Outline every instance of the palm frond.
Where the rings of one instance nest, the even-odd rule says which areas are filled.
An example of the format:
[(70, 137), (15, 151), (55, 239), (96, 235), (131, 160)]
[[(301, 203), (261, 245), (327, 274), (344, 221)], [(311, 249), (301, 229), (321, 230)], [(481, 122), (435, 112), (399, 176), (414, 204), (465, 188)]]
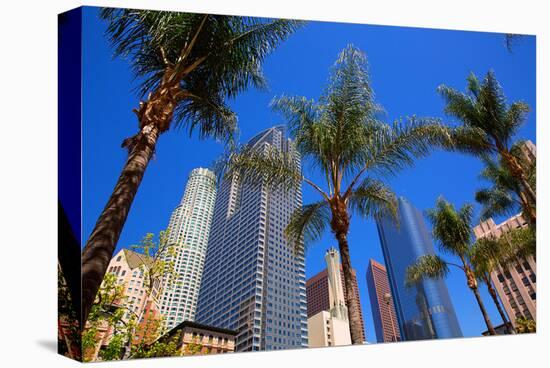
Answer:
[(223, 170), (224, 176), (227, 180), (231, 176), (236, 174), (240, 179), (253, 185), (267, 185), (273, 188), (280, 188), (289, 191), (297, 189), (301, 184), (303, 177), (301, 173), (298, 158), (293, 150), (286, 152), (270, 145), (262, 145), (259, 147), (252, 145), (245, 145), (230, 153), (222, 163), (218, 163), (218, 170)]
[(349, 199), (349, 206), (351, 210), (360, 214), (366, 218), (373, 218), (378, 219), (387, 216), (394, 219), (397, 224), (399, 220), (398, 215), (398, 208), (397, 199), (393, 191), (382, 182), (371, 178), (365, 178), (361, 184), (355, 189)]
[(418, 258), (415, 263), (409, 266), (406, 271), (405, 286), (409, 288), (415, 285), (425, 279), (436, 279), (445, 277), (449, 273), (449, 268), (447, 264), (443, 259), (436, 255), (425, 255)]
[(291, 216), (290, 220), (285, 230), (285, 236), (289, 245), (291, 246), (295, 253), (303, 252), (309, 245), (320, 238), (330, 222), (330, 209), (326, 200), (305, 205), (295, 210)]

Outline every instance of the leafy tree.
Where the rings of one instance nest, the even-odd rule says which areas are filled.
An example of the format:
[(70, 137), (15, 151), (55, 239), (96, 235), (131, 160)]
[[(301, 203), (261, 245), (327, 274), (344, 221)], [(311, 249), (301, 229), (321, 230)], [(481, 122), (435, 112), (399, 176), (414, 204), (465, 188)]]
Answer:
[(193, 342), (186, 344), (184, 351), (184, 355), (196, 355), (201, 353), (203, 349), (203, 345), (198, 342), (198, 337), (196, 337)]
[(163, 339), (162, 338), (158, 339), (153, 343), (148, 345), (144, 344), (141, 344), (133, 348), (135, 349), (132, 355), (132, 358), (138, 358), (161, 357), (167, 357), (179, 355), (178, 348), (178, 343), (182, 333), (177, 333), (169, 338)]
[(138, 122), (138, 133), (132, 137), (125, 139), (122, 145), (128, 149), (128, 157), (113, 191), (90, 236), (82, 253), (82, 292), (83, 320), (87, 319), (95, 297), (114, 251), (131, 206), (149, 162), (155, 150), (159, 136), (173, 125), (173, 121), (188, 129), (189, 133), (198, 130), (200, 138), (211, 137), (224, 140), (232, 137), (236, 128), (236, 115), (229, 109), (226, 99), (235, 97), (250, 86), (262, 88), (267, 85), (260, 66), (268, 55), (303, 23), (298, 21), (160, 11), (106, 8), (101, 11), (101, 17), (108, 22), (107, 32), (116, 55), (129, 59), (136, 78), (140, 81), (139, 89), (143, 99), (135, 110)]
[(434, 209), (428, 211), (428, 216), (433, 225), (433, 236), (438, 242), (438, 246), (442, 252), (455, 256), (460, 259), (460, 264), (450, 262), (437, 255), (425, 255), (418, 258), (416, 262), (407, 268), (406, 285), (412, 286), (426, 278), (438, 278), (445, 277), (449, 271), (449, 267), (456, 267), (464, 273), (468, 287), (475, 296), (477, 302), (490, 334), (496, 334), (478, 290), (478, 284), (471, 257), (471, 251), (472, 205), (465, 205), (457, 211), (452, 204), (440, 197), (437, 201)]
[[(359, 50), (350, 45), (341, 52), (331, 73), (329, 83), (325, 91), (317, 102), (301, 97), (280, 97), (273, 100), (272, 107), (283, 115), (287, 122), (289, 134), (294, 140), (294, 149), (286, 154), (272, 147), (257, 148), (250, 146), (244, 146), (229, 154), (222, 166), (225, 170), (225, 176), (237, 175), (244, 180), (259, 185), (268, 185), (279, 190), (292, 191), (303, 183), (311, 187), (318, 195), (320, 200), (297, 209), (292, 215), (285, 232), (288, 243), (298, 254), (302, 254), (306, 247), (321, 236), (328, 225), (337, 240), (341, 256), (350, 322), (351, 339), (354, 344), (363, 343), (358, 301), (353, 290), (351, 256), (347, 237), (349, 230), (351, 213), (356, 213), (368, 218), (385, 215), (397, 217), (397, 202), (394, 194), (380, 178), (397, 173), (400, 169), (413, 165), (416, 158), (427, 155), (436, 145), (449, 144), (449, 133), (447, 128), (433, 121), (412, 118), (408, 123), (396, 122), (392, 124), (382, 123), (377, 117), (380, 108), (375, 102), (368, 75), (365, 55)], [(312, 170), (319, 171), (320, 181), (315, 182), (303, 174), (296, 158), (296, 152)]]
[(437, 89), (446, 101), (445, 112), (461, 121), (462, 125), (453, 132), (454, 149), (458, 149), (477, 156), (492, 155), (497, 154), (500, 158), (512, 177), (520, 184), (522, 196), (531, 204), (531, 210), (528, 215), (536, 224), (536, 214), (534, 205), (536, 201), (535, 189), (529, 181), (528, 175), (517, 156), (512, 153), (513, 140), (524, 121), (529, 108), (525, 102), (514, 102), (508, 105), (502, 89), (493, 72), (489, 71), (482, 82), (472, 73), (467, 79), (468, 83), (466, 93), (460, 92), (448, 86), (442, 85)]
[(535, 333), (536, 331), (536, 323), (533, 319), (529, 319), (522, 317), (521, 317), (516, 320), (517, 328), (516, 327), (517, 332), (521, 334), (528, 333)]

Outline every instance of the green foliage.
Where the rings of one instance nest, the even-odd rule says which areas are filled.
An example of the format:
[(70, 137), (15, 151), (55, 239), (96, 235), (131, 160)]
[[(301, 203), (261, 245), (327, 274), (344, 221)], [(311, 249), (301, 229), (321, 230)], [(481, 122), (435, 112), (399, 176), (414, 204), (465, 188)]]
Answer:
[(524, 317), (519, 317), (521, 318), (516, 319), (516, 332), (520, 334), (529, 333), (535, 333), (536, 331), (536, 323), (537, 322), (532, 319), (528, 319)]
[(133, 347), (132, 358), (138, 358), (161, 357), (166, 357), (179, 355), (178, 348), (178, 342), (181, 334), (177, 334), (167, 339), (160, 339), (149, 345), (143, 344), (138, 345)]
[(276, 20), (260, 18), (146, 10), (105, 8), (100, 16), (108, 22), (107, 33), (117, 56), (129, 59), (135, 75), (139, 82), (139, 91), (143, 96), (165, 84), (179, 85), (182, 92), (179, 96), (175, 114), (176, 121), (185, 124), (190, 133), (197, 128), (201, 137), (212, 136), (224, 140), (235, 132), (237, 118), (226, 103), (226, 98), (232, 98), (249, 87), (265, 88), (266, 83), (261, 66), (266, 57), (304, 23), (292, 20)]
[[(196, 341), (186, 344), (184, 351), (184, 355), (196, 355), (201, 353), (203, 348), (203, 345), (197, 342), (199, 340), (197, 339), (194, 340)], [(207, 354), (209, 352), (208, 350)]]
[(125, 334), (115, 334), (110, 340), (106, 348), (100, 350), (99, 355), (102, 360), (110, 361), (111, 360), (117, 360), (121, 358), (124, 349), (125, 343)]
[[(475, 197), (476, 201), (482, 205), (481, 219), (485, 220), (492, 217), (501, 216), (509, 216), (521, 211), (527, 216), (529, 212), (527, 206), (536, 207), (536, 203), (528, 201), (523, 197), (521, 182), (512, 174), (502, 158), (496, 160), (488, 155), (482, 155), (481, 158), (485, 166), (480, 174), (480, 178), (490, 184), (490, 187), (483, 188), (477, 191)], [(526, 159), (520, 147), (524, 142), (519, 142), (512, 147), (511, 152), (522, 166), (532, 188), (536, 188), (536, 160), (531, 161)]]
[(427, 211), (427, 214), (433, 225), (432, 233), (434, 237), (438, 242), (441, 249), (445, 252), (459, 257), (463, 257), (468, 254), (471, 241), (472, 215), (473, 207), (468, 204), (465, 205), (457, 211), (452, 204), (446, 201), (443, 197), (438, 197), (435, 208)]
[(449, 271), (448, 264), (443, 259), (436, 255), (425, 255), (418, 258), (416, 262), (408, 267), (406, 271), (406, 278), (405, 283), (406, 287), (411, 287), (422, 281), (424, 278), (436, 279), (445, 277)]
[(444, 85), (438, 86), (438, 91), (446, 101), (445, 112), (450, 115), (459, 119), (463, 124), (459, 142), (456, 148), (472, 152), (487, 153), (495, 152), (501, 148), (510, 149), (512, 139), (525, 120), (529, 107), (523, 102), (515, 102), (508, 105), (501, 86), (498, 82), (493, 71), (489, 71), (481, 82), (472, 72), (467, 79), (467, 91), (463, 93)]
[(330, 209), (326, 200), (304, 205), (293, 212), (285, 230), (285, 236), (293, 246), (293, 250), (295, 254), (299, 254), (305, 250), (304, 245), (310, 244), (321, 238), (330, 220)]
[[(166, 231), (160, 231), (158, 241), (155, 241), (155, 235), (152, 233), (147, 233), (142, 239), (139, 244), (129, 247), (141, 258), (144, 275), (144, 284), (148, 298), (151, 294), (155, 287), (159, 295), (162, 287), (170, 287), (176, 282), (177, 274), (175, 271), (175, 263), (176, 249), (174, 244), (168, 242), (168, 235)], [(161, 287), (161, 280), (163, 285)]]

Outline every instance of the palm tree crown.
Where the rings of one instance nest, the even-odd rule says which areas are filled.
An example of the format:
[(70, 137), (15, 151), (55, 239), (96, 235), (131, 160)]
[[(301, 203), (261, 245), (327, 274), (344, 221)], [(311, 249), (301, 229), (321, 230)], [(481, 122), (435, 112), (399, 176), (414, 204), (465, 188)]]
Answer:
[(317, 171), (323, 180), (317, 183), (308, 178), (293, 161), (292, 154), (285, 154), (273, 149), (259, 150), (246, 146), (230, 154), (226, 163), (226, 174), (231, 175), (237, 172), (245, 180), (290, 188), (306, 183), (319, 195), (320, 201), (305, 205), (294, 212), (285, 232), (290, 245), (299, 252), (320, 237), (328, 226), (338, 241), (344, 273), (344, 281), (348, 297), (347, 303), (350, 314), (350, 326), (353, 343), (362, 343), (360, 325), (357, 321), (359, 308), (354, 296), (347, 236), (349, 229), (351, 211), (370, 218), (386, 214), (397, 218), (397, 205), (395, 195), (380, 178), (397, 173), (402, 168), (413, 165), (416, 158), (427, 155), (434, 147), (450, 143), (450, 134), (447, 128), (432, 120), (411, 118), (407, 123), (386, 124), (377, 119), (380, 108), (375, 102), (368, 74), (365, 54), (350, 45), (341, 52), (332, 70), (327, 88), (317, 102), (303, 97), (283, 96), (272, 100), (272, 108), (285, 118), (290, 136), (294, 139), (295, 149), (309, 169)]
[[(512, 176), (520, 183), (522, 192), (531, 203), (536, 203), (535, 189), (530, 182), (520, 159), (512, 153), (513, 140), (525, 120), (530, 107), (524, 102), (514, 102), (508, 105), (501, 86), (497, 80), (493, 71), (489, 71), (482, 82), (472, 73), (467, 79), (467, 92), (461, 92), (447, 86), (443, 85), (438, 88), (439, 93), (443, 96), (446, 101), (445, 112), (461, 121), (462, 125), (453, 131), (454, 149), (462, 150), (475, 155), (499, 155)], [(536, 216), (533, 210), (533, 216)]]
[[(172, 98), (174, 118), (178, 122), (184, 122), (190, 132), (196, 127), (201, 137), (211, 136), (224, 139), (236, 129), (236, 116), (226, 104), (226, 98), (234, 97), (251, 86), (263, 89), (267, 84), (260, 67), (266, 56), (300, 26), (304, 22), (292, 20), (275, 20), (259, 18), (147, 10), (106, 8), (102, 10), (101, 17), (109, 22), (107, 30), (116, 55), (129, 59), (135, 76), (139, 81), (139, 91), (142, 97), (166, 87), (168, 97)], [(169, 129), (171, 115), (159, 122), (161, 131)], [(150, 112), (142, 108), (147, 102), (142, 102), (137, 116), (143, 119), (139, 112)], [(159, 115), (159, 111), (150, 111), (152, 116)], [(165, 106), (157, 106), (169, 113)]]

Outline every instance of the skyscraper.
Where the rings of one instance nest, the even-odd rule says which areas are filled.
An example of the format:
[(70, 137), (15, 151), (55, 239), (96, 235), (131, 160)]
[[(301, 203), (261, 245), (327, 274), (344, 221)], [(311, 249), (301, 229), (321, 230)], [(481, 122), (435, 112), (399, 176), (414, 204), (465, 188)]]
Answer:
[(371, 307), (377, 340), (379, 343), (397, 341), (401, 340), (397, 319), (387, 273), (385, 266), (371, 259), (368, 266), (366, 276)]
[(190, 173), (182, 200), (172, 213), (167, 230), (168, 242), (175, 245), (173, 257), (174, 265), (174, 270), (177, 276), (176, 280), (168, 287), (164, 287), (161, 299), (161, 314), (166, 317), (166, 326), (169, 330), (185, 320), (190, 321), (194, 320), (209, 235), (213, 213), (216, 194), (216, 176), (212, 171), (202, 168), (196, 168)]
[[(284, 230), (293, 211), (302, 204), (301, 189), (288, 192), (273, 189), (265, 185), (254, 185), (234, 173), (230, 178), (222, 180), (217, 197), (197, 311), (197, 321), (208, 325), (238, 331), (235, 351), (270, 350), (303, 347), (308, 346), (304, 260), (303, 253), (295, 256), (285, 240)], [(296, 165), (300, 166), (300, 159), (293, 147), (292, 141), (287, 138), (283, 126), (276, 126), (261, 132), (247, 143), (255, 149), (263, 150), (270, 146), (294, 154)]]
[(377, 221), (377, 227), (384, 257), (400, 330), (400, 334), (403, 340), (433, 339), (463, 337), (444, 279), (426, 279), (412, 287), (407, 288), (405, 284), (407, 268), (423, 255), (434, 254), (434, 249), (432, 239), (425, 224), (421, 213), (407, 200), (401, 197), (398, 201), (399, 224), (395, 223), (390, 217), (385, 217)]
[[(307, 306), (307, 313), (308, 319), (322, 311), (330, 311), (329, 284), (327, 269), (325, 269), (310, 278), (306, 282)], [(353, 284), (356, 297), (359, 303), (360, 316), (363, 334), (363, 341), (366, 341), (363, 317), (362, 314), (356, 275), (356, 271), (352, 269)], [(342, 266), (340, 264), (340, 282), (341, 280), (344, 294), (344, 298), (346, 298), (346, 290), (343, 284), (344, 275), (343, 274)]]
[[(500, 266), (490, 274), (491, 280), (509, 318), (513, 326), (517, 326), (516, 320), (521, 317), (536, 320), (536, 262), (533, 256), (529, 256), (515, 262), (509, 266), (504, 268)], [(498, 238), (505, 235), (509, 230), (520, 228), (524, 228), (528, 226), (526, 221), (520, 213), (497, 225), (492, 218), (482, 222), (473, 229), (475, 235), (477, 239), (485, 237), (493, 237)]]

